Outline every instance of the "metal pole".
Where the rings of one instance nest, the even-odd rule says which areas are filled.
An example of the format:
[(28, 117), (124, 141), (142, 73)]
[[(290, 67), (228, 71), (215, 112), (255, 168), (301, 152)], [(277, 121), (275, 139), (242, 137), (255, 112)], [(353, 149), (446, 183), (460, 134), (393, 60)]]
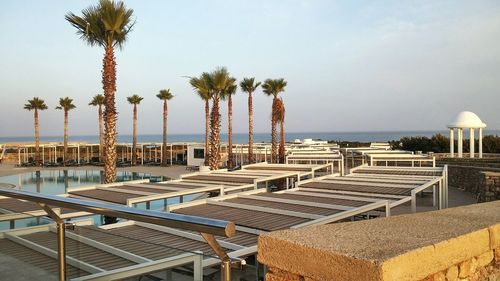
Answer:
[(221, 264), (221, 280), (224, 281), (231, 281), (231, 260), (223, 260)]
[(65, 281), (66, 279), (66, 264), (65, 243), (65, 223), (63, 222), (57, 222), (57, 226), (58, 252), (58, 264), (59, 280), (61, 281)]

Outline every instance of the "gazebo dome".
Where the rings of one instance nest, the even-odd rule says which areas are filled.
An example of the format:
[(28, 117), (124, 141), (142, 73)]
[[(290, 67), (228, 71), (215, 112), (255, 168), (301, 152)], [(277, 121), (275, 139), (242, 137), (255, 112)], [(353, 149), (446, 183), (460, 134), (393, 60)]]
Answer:
[(454, 118), (452, 122), (449, 123), (448, 128), (485, 128), (486, 124), (482, 122), (480, 118), (474, 113), (469, 111), (462, 111)]

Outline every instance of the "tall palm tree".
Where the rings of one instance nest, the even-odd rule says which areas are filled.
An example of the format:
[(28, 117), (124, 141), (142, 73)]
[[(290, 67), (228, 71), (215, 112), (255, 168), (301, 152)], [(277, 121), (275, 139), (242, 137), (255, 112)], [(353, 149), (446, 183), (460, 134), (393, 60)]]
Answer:
[(240, 86), (241, 90), (247, 93), (248, 93), (248, 109), (249, 131), (248, 154), (248, 159), (250, 163), (254, 163), (253, 146), (253, 104), (252, 95), (259, 86), (260, 86), (261, 82), (255, 82), (255, 78), (253, 77), (251, 78), (245, 78), (240, 82)]
[(168, 108), (167, 101), (172, 99), (173, 97), (172, 92), (171, 94), (170, 89), (163, 89), (159, 91), (159, 92), (156, 96), (161, 100), (163, 100), (163, 136), (162, 157), (162, 166), (167, 166), (167, 157), (166, 153), (167, 149), (167, 124)]
[(273, 100), (271, 118), (271, 159), (272, 163), (278, 163), (277, 138), (277, 132), (276, 128), (277, 122), (275, 113), (278, 109), (278, 95), (285, 90), (287, 83), (283, 78), (278, 79), (266, 79), (262, 86), (264, 94), (269, 96), (273, 95)]
[(284, 163), (285, 161), (285, 135), (284, 130), (285, 112), (285, 108), (284, 103), (282, 98), (277, 99), (276, 111), (274, 112), (275, 116), (276, 123), (277, 121), (280, 125), (280, 137), (278, 153), (279, 157), (278, 156), (279, 163)]
[(209, 165), (211, 170), (217, 170), (220, 160), (220, 128), (221, 124), (220, 117), (220, 110), (219, 103), (220, 99), (224, 97), (227, 91), (229, 85), (235, 83), (234, 78), (229, 77), (229, 73), (225, 67), (219, 67), (210, 74), (211, 79), (211, 84), (213, 88), (212, 101), (212, 107), (210, 123), (211, 130), (210, 141), (210, 148)]
[(204, 165), (208, 167), (209, 154), (210, 156), (209, 147), (209, 137), (210, 115), (210, 110), (209, 101), (211, 100), (213, 92), (213, 88), (211, 84), (211, 78), (209, 73), (204, 73), (199, 77), (191, 77), (189, 82), (200, 98), (204, 101), (205, 105), (205, 158)]
[(77, 29), (77, 35), (88, 44), (91, 46), (99, 46), (103, 48), (105, 52), (103, 60), (102, 80), (105, 99), (105, 132), (104, 167), (104, 183), (113, 183), (116, 179), (116, 138), (117, 134), (116, 127), (116, 123), (117, 115), (115, 103), (116, 81), (116, 62), (114, 52), (116, 47), (122, 49), (135, 23), (132, 18), (133, 14), (133, 10), (127, 8), (122, 1), (100, 0), (97, 5), (88, 7), (82, 11), (82, 16), (78, 16), (72, 13), (68, 13), (65, 18), (69, 23)]
[(228, 168), (232, 169), (234, 165), (233, 161), (232, 142), (232, 97), (236, 92), (237, 88), (236, 79), (234, 78), (230, 78), (227, 82), (224, 92), (223, 97), (225, 99), (227, 99), (228, 103)]
[(48, 108), (43, 99), (37, 98), (39, 97), (34, 97), (34, 98), (30, 100), (24, 105), (24, 109), (28, 110), (29, 111), (34, 111), (34, 119), (35, 141), (35, 165), (38, 166), (41, 164), (40, 161), (39, 139), (39, 116), (38, 111), (46, 110)]
[(89, 104), (91, 106), (97, 106), (98, 108), (98, 116), (99, 136), (99, 160), (102, 161), (103, 153), (103, 117), (102, 106), (103, 106), (105, 102), (105, 98), (103, 95), (99, 94), (94, 96), (92, 100)]
[(137, 155), (136, 151), (137, 143), (137, 106), (143, 99), (143, 98), (135, 94), (134, 95), (127, 97), (128, 102), (133, 105), (133, 135), (132, 156), (132, 165), (136, 165), (137, 163)]
[(73, 99), (72, 99), (68, 97), (64, 97), (59, 99), (59, 106), (56, 107), (56, 109), (63, 110), (64, 112), (64, 139), (63, 146), (64, 144), (63, 153), (63, 165), (66, 165), (67, 158), (68, 138), (68, 115), (69, 111), (77, 107), (73, 104)]

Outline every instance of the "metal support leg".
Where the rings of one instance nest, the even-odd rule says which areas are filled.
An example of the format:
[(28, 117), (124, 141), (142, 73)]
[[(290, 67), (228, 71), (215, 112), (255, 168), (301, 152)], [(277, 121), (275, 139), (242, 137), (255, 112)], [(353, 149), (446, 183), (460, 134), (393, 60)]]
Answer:
[(437, 196), (438, 196), (436, 191), (436, 187), (435, 184), (432, 188), (433, 198), (433, 207), (436, 207), (437, 200)]
[(205, 239), (208, 244), (214, 251), (221, 260), (221, 281), (231, 281), (231, 267), (242, 269), (245, 264), (245, 260), (239, 260), (231, 261), (231, 259), (215, 238), (214, 235), (201, 232), (201, 236)]
[(221, 266), (221, 280), (224, 281), (231, 281), (231, 261), (229, 260), (224, 260), (226, 261), (222, 261)]
[(412, 213), (416, 213), (417, 210), (416, 205), (416, 195), (412, 190), (411, 195), (411, 209)]
[(57, 233), (58, 255), (58, 264), (59, 280), (61, 281), (65, 281), (66, 279), (66, 264), (65, 243), (65, 223), (63, 222), (58, 222), (57, 225)]
[(47, 205), (42, 203), (38, 203), (57, 224), (57, 234), (58, 256), (58, 265), (59, 281), (66, 281), (66, 265), (65, 242), (65, 232), (66, 224), (54, 210)]

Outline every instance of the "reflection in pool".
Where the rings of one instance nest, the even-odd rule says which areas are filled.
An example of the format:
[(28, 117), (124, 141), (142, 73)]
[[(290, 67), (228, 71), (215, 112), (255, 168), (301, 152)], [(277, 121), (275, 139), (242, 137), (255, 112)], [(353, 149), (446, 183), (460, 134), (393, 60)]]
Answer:
[[(100, 184), (103, 175), (101, 170), (42, 170), (38, 172), (32, 172), (8, 176), (0, 177), (0, 182), (4, 183), (8, 183), (16, 185), (18, 190), (37, 192), (54, 195), (59, 194), (64, 194), (68, 188), (89, 185)], [(152, 182), (168, 180), (168, 178), (142, 173), (121, 171), (117, 173), (117, 182), (144, 179), (148, 179)]]
[[(100, 184), (103, 177), (103, 172), (99, 170), (43, 170), (36, 172), (35, 171), (21, 174), (0, 177), (0, 183), (7, 183), (15, 185), (17, 189), (25, 191), (37, 192), (54, 195), (66, 193), (67, 189), (73, 187)], [(168, 180), (168, 178), (144, 173), (130, 172), (121, 171), (117, 173), (117, 182), (144, 179), (148, 179), (152, 182), (156, 182)], [(21, 227), (32, 226), (49, 222), (49, 220), (42, 218), (37, 219), (26, 219), (15, 221), (15, 228)], [(0, 222), (0, 230), (11, 228), (8, 221), (6, 222)], [(160, 208), (159, 202), (153, 202), (152, 208)], [(100, 216), (95, 216), (93, 221), (100, 223)]]

